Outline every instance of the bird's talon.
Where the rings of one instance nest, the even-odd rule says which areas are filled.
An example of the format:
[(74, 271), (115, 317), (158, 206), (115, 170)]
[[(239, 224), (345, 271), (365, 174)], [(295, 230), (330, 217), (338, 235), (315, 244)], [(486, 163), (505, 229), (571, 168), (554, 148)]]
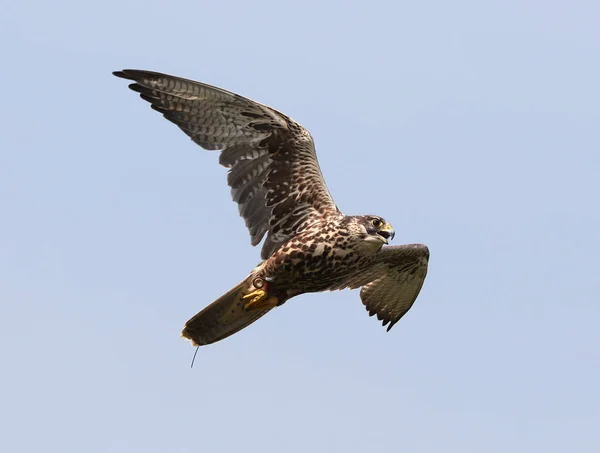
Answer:
[(250, 299), (251, 299), (250, 302), (257, 302), (266, 297), (266, 291), (263, 290), (259, 288), (250, 293), (243, 295), (242, 298), (243, 300)]
[(246, 300), (250, 299), (244, 306), (244, 311), (259, 309), (272, 308), (278, 305), (278, 299), (273, 296), (269, 297), (266, 291), (259, 288), (252, 292), (243, 296), (241, 300)]

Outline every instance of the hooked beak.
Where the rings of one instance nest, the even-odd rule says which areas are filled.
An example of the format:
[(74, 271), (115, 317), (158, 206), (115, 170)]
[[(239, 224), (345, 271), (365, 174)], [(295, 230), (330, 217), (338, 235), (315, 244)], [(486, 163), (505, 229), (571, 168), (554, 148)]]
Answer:
[(395, 232), (393, 228), (390, 224), (386, 223), (386, 224), (377, 234), (384, 238), (387, 245), (388, 241), (389, 240), (393, 240), (394, 236), (395, 236)]

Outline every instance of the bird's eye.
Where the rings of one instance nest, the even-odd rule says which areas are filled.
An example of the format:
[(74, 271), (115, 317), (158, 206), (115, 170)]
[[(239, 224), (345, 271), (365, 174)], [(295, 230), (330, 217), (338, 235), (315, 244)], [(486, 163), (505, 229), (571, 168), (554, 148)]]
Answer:
[(378, 219), (372, 219), (371, 222), (374, 227), (378, 228), (382, 225), (382, 221)]

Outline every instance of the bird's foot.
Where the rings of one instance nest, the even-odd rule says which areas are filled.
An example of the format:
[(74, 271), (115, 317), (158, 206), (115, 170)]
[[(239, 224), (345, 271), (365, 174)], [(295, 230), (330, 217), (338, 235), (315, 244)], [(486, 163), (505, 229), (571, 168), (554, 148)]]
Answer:
[(274, 296), (270, 296), (267, 292), (265, 287), (264, 282), (255, 282), (254, 285), (256, 289), (253, 291), (243, 296), (241, 300), (249, 300), (244, 306), (244, 311), (259, 310), (276, 307), (279, 302), (278, 298)]

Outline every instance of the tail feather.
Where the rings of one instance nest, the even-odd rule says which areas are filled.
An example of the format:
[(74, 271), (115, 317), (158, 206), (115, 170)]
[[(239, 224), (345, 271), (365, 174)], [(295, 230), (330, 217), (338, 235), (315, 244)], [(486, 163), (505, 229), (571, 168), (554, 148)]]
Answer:
[(252, 276), (250, 276), (190, 319), (184, 326), (181, 336), (190, 340), (194, 346), (207, 345), (223, 339), (243, 329), (267, 313), (272, 308), (244, 311), (244, 303), (242, 299), (243, 294), (252, 286)]

